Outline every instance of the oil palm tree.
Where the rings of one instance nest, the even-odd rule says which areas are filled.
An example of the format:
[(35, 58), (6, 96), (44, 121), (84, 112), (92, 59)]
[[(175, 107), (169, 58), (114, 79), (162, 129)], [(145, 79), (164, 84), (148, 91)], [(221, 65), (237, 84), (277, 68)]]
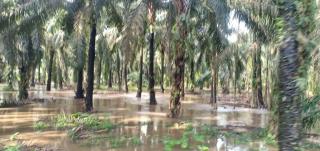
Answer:
[[(280, 1), (276, 4), (279, 6), (279, 14), (283, 22), (283, 26), (282, 28), (284, 37), (280, 49), (279, 72), (279, 79), (280, 81), (279, 86), (280, 92), (278, 108), (279, 114), (279, 118), (278, 137), (280, 150), (298, 150), (299, 144), (301, 139), (302, 117), (302, 100), (304, 100), (307, 88), (301, 83), (307, 82), (308, 72), (311, 61), (311, 54), (316, 47), (316, 45), (313, 40), (312, 34), (314, 30), (315, 20), (315, 0), (310, 0), (302, 1), (297, 3), (285, 0), (286, 1)], [(303, 33), (299, 33), (300, 30), (305, 32)], [(300, 48), (302, 52), (298, 52)], [(303, 22), (302, 25), (298, 23)]]
[(262, 90), (262, 78), (261, 73), (262, 69), (261, 52), (262, 52), (261, 47), (263, 45), (267, 45), (275, 41), (276, 37), (275, 30), (275, 21), (273, 18), (277, 17), (278, 11), (276, 6), (274, 2), (269, 0), (265, 1), (256, 2), (250, 1), (236, 1), (229, 2), (230, 7), (234, 10), (236, 17), (240, 20), (246, 23), (246, 25), (253, 33), (253, 49), (251, 49), (252, 53), (251, 60), (252, 58), (252, 97), (251, 106), (254, 107), (264, 108), (268, 106), (266, 106), (266, 100), (263, 99)]
[[(30, 37), (33, 30), (43, 26), (47, 19), (56, 14), (57, 10), (68, 8), (74, 6), (75, 3), (67, 2), (60, 0), (54, 0), (46, 1), (36, 0), (34, 1), (24, 1), (14, 2), (8, 1), (2, 2), (3, 9), (0, 10), (4, 12), (0, 16), (1, 23), (0, 24), (0, 32), (2, 33), (4, 32), (8, 34), (12, 35), (13, 38), (18, 36), (23, 35), (22, 37)], [(30, 45), (26, 46), (28, 51), (24, 51), (18, 54), (20, 56), (18, 61), (20, 62), (19, 68), (20, 70), (20, 80), (21, 80), (19, 85), (20, 99), (27, 99), (27, 90), (28, 86), (27, 86), (29, 79), (28, 73), (25, 73), (28, 68), (29, 63), (26, 63), (27, 60), (25, 56), (31, 56), (33, 52)], [(32, 39), (27, 38), (20, 38), (19, 42), (20, 41), (25, 41), (24, 43), (28, 44), (32, 44)], [(7, 10), (15, 10), (11, 13), (4, 13), (9, 11)], [(29, 58), (31, 60), (35, 59)], [(24, 54), (29, 53), (31, 54)], [(14, 41), (14, 39), (11, 40)]]
[(154, 1), (152, 0), (148, 0), (147, 4), (148, 8), (148, 19), (150, 27), (150, 32), (149, 43), (150, 41), (149, 50), (149, 85), (150, 101), (150, 105), (156, 105), (157, 103), (155, 95), (154, 85), (155, 85), (154, 65), (155, 50), (154, 45), (155, 41), (154, 36), (155, 38), (154, 32), (153, 30), (156, 16)]
[(284, 25), (286, 32), (285, 38), (283, 39), (283, 43), (280, 49), (279, 71), (280, 87), (279, 117), (279, 144), (280, 150), (296, 150), (299, 145), (301, 125), (301, 105), (299, 91), (296, 80), (298, 75), (299, 62), (298, 47), (299, 47), (296, 36), (298, 30), (297, 25), (296, 11), (294, 2), (285, 0), (280, 5), (280, 13), (284, 20)]
[(170, 111), (168, 116), (174, 118), (178, 117), (180, 114), (181, 105), (180, 101), (181, 93), (183, 85), (182, 84), (184, 68), (185, 60), (185, 54), (184, 45), (183, 43), (185, 39), (187, 34), (186, 31), (185, 23), (183, 22), (182, 17), (187, 15), (186, 14), (188, 9), (188, 5), (187, 1), (183, 0), (174, 0), (173, 2), (178, 18), (176, 23), (177, 25), (177, 29), (176, 29), (179, 35), (179, 39), (180, 39), (175, 45), (175, 53), (173, 75), (173, 80), (171, 93), (169, 105), (169, 109)]

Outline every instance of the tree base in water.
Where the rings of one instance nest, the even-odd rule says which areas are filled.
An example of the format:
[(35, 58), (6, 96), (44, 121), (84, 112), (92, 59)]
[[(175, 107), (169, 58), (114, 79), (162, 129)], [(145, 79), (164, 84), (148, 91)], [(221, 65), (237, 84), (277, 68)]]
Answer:
[(83, 90), (81, 91), (79, 93), (79, 91), (75, 93), (75, 97), (73, 98), (77, 99), (81, 99), (85, 98), (84, 95), (84, 91)]
[(141, 98), (141, 93), (143, 92), (139, 91), (138, 91), (136, 96), (137, 98)]

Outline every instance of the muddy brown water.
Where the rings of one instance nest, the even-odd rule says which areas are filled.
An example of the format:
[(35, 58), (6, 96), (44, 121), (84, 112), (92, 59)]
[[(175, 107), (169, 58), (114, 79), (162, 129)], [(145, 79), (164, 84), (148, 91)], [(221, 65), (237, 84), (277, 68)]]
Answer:
[[(23, 106), (10, 108), (0, 108), (0, 144), (5, 145), (12, 134), (19, 132), (18, 139), (27, 145), (34, 145), (45, 146), (54, 150), (79, 151), (102, 151), (106, 150), (117, 151), (139, 151), (164, 150), (164, 146), (161, 140), (166, 136), (171, 135), (175, 136), (181, 134), (181, 130), (178, 125), (185, 122), (191, 122), (194, 124), (208, 124), (228, 128), (234, 128), (240, 131), (245, 131), (249, 128), (262, 128), (267, 126), (268, 122), (268, 112), (264, 110), (258, 110), (238, 107), (234, 108), (230, 106), (219, 104), (218, 110), (214, 111), (210, 105), (206, 104), (206, 98), (199, 95), (187, 95), (182, 102), (182, 110), (180, 119), (173, 119), (167, 118), (169, 94), (165, 94), (157, 93), (157, 97), (158, 105), (154, 106), (148, 105), (148, 93), (143, 93), (142, 98), (138, 99), (135, 97), (136, 93), (132, 93), (124, 94), (115, 92), (97, 91), (94, 96), (94, 109), (99, 117), (107, 114), (110, 119), (113, 123), (123, 125), (118, 127), (111, 132), (115, 136), (135, 136), (141, 140), (142, 145), (134, 146), (125, 146), (118, 148), (111, 149), (106, 142), (99, 145), (88, 145), (82, 141), (78, 142), (73, 142), (69, 139), (64, 131), (49, 130), (41, 132), (36, 132), (32, 127), (35, 122), (41, 119), (63, 113), (73, 113), (83, 111), (84, 106), (83, 101), (73, 99), (74, 93), (72, 90), (45, 92), (41, 86), (29, 92), (31, 98), (44, 99), (44, 102), (28, 104)], [(252, 149), (265, 150), (273, 150), (261, 142), (255, 142), (244, 145), (237, 145), (234, 140), (228, 140), (223, 136), (219, 136), (217, 139), (207, 140), (206, 144), (210, 144), (210, 150), (225, 150), (244, 151)], [(16, 92), (0, 92), (0, 99), (16, 98)]]

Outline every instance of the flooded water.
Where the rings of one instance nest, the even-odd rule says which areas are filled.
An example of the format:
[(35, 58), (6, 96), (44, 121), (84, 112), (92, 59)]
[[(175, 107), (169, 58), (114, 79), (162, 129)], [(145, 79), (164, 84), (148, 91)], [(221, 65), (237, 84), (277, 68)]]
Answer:
[[(182, 102), (182, 111), (181, 118), (177, 119), (167, 118), (169, 94), (165, 94), (157, 93), (157, 97), (158, 105), (154, 106), (148, 105), (148, 94), (144, 92), (141, 99), (136, 99), (135, 93), (121, 94), (123, 93), (100, 91), (102, 92), (95, 92), (94, 99), (94, 108), (96, 116), (103, 116), (107, 114), (111, 121), (117, 125), (121, 125), (110, 132), (115, 136), (133, 136), (139, 138), (142, 143), (142, 145), (111, 149), (106, 142), (99, 145), (90, 145), (82, 141), (74, 142), (69, 139), (64, 131), (51, 130), (40, 132), (35, 132), (32, 125), (39, 120), (63, 113), (72, 113), (84, 111), (84, 102), (73, 98), (74, 92), (71, 90), (46, 92), (38, 90), (43, 88), (38, 86), (35, 90), (30, 91), (30, 97), (39, 100), (44, 100), (37, 103), (33, 103), (18, 107), (8, 108), (0, 108), (0, 144), (5, 145), (12, 134), (19, 132), (18, 138), (23, 144), (32, 145), (46, 146), (50, 149), (56, 150), (77, 151), (101, 151), (105, 150), (122, 151), (139, 151), (164, 150), (162, 139), (169, 135), (176, 136), (180, 135), (182, 130), (179, 126), (181, 123), (188, 122), (195, 124), (206, 124), (218, 126), (219, 128), (232, 129), (239, 131), (245, 131), (256, 128), (263, 128), (267, 126), (268, 122), (268, 112), (264, 110), (257, 110), (230, 106), (219, 104), (218, 110), (214, 111), (210, 105), (206, 104), (204, 98), (198, 95), (187, 95)], [(223, 150), (244, 151), (253, 149), (262, 150), (272, 150), (263, 143), (259, 141), (244, 145), (237, 145), (234, 140), (227, 140), (224, 136), (220, 136), (215, 139), (205, 141), (210, 145), (210, 150)], [(15, 92), (0, 92), (0, 99), (16, 98)]]

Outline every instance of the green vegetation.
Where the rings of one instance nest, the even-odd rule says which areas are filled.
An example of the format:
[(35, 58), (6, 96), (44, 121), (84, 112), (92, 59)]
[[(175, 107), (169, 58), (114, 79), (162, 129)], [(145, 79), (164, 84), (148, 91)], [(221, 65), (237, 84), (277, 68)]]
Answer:
[(132, 137), (128, 140), (130, 140), (130, 144), (135, 145), (133, 146), (137, 145), (141, 145), (142, 143), (139, 137)]
[(46, 123), (41, 121), (36, 121), (38, 122), (34, 123), (33, 128), (38, 131), (43, 131), (43, 130), (48, 128), (50, 126)]
[[(83, 141), (83, 145), (86, 146), (94, 146), (104, 144), (107, 142), (108, 142), (110, 148), (120, 148), (124, 147), (137, 146), (142, 145), (142, 143), (139, 137), (133, 136), (114, 136), (106, 134), (102, 135), (92, 135), (80, 141)], [(79, 138), (74, 138), (77, 139)]]
[(197, 148), (199, 151), (209, 151), (209, 147), (208, 147), (204, 145), (198, 145)]
[(22, 151), (20, 150), (21, 146), (19, 145), (14, 145), (10, 146), (6, 146), (4, 147), (4, 151)]
[(183, 132), (181, 137), (179, 138), (165, 137), (163, 140), (163, 144), (165, 145), (165, 149), (166, 151), (170, 151), (174, 150), (175, 147), (179, 147), (182, 149), (189, 149), (208, 150), (208, 145), (211, 145), (204, 142), (207, 140), (211, 140), (211, 139), (215, 140), (220, 137), (226, 137), (226, 139), (234, 143), (234, 145), (244, 144), (247, 145), (252, 142), (261, 141), (268, 145), (270, 145), (275, 146), (276, 144), (275, 136), (274, 136), (270, 133), (269, 133), (267, 129), (261, 129), (261, 128), (256, 130), (245, 132), (222, 131), (217, 128), (217, 127), (209, 125), (202, 125), (195, 127), (189, 125)]
[(104, 117), (104, 119), (100, 119), (97, 117), (96, 116), (85, 113), (76, 113), (72, 114), (60, 114), (54, 117), (53, 117), (52, 121), (55, 127), (59, 129), (73, 128), (78, 127), (82, 127), (83, 129), (90, 130), (109, 130), (113, 128), (114, 128), (114, 126), (107, 118), (107, 116)]
[[(228, 141), (233, 143), (235, 145), (248, 145), (252, 143), (258, 142), (262, 142), (267, 145), (275, 147), (277, 146), (276, 137), (265, 128), (260, 128), (250, 131), (242, 132), (230, 131), (220, 130), (216, 127), (211, 125), (205, 125), (207, 124), (194, 127), (190, 125), (184, 130), (180, 138), (175, 138), (168, 136), (163, 139), (163, 143), (166, 151), (171, 151), (175, 148), (187, 149), (203, 151), (207, 151), (209, 150), (208, 146), (211, 145), (204, 142), (207, 140), (215, 140), (220, 137), (225, 137)], [(299, 148), (303, 150), (312, 149), (320, 149), (320, 147), (318, 144), (309, 142), (305, 140)]]
[(128, 140), (124, 137), (117, 137), (115, 138), (110, 140), (110, 144), (112, 148), (118, 148), (124, 146), (124, 145), (127, 141)]

